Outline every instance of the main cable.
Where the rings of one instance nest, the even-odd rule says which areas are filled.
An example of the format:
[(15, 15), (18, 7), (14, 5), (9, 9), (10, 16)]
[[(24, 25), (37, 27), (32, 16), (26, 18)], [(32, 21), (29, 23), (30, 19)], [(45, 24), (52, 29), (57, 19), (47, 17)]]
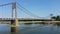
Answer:
[(0, 5), (0, 7), (3, 6), (11, 5), (13, 3), (6, 3), (8, 4), (4, 4)]

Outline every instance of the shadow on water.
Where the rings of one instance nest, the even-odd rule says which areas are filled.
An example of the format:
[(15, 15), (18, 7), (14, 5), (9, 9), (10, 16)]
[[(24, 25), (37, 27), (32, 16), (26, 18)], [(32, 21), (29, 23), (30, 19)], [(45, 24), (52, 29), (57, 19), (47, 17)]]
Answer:
[(32, 23), (23, 23), (26, 25), (30, 25), (34, 23)]
[(44, 22), (36, 22), (38, 23), (34, 23), (37, 24), (47, 24)]
[(43, 24), (44, 25), (49, 23), (43, 22), (38, 22), (36, 23), (23, 23), (26, 25), (37, 24)]

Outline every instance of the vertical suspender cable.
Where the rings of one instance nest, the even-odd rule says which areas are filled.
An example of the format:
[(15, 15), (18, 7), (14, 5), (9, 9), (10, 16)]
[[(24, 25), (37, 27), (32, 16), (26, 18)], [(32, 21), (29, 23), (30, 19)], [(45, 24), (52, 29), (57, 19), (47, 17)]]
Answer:
[(4, 6), (5, 11), (4, 9), (5, 15), (5, 19), (6, 17), (6, 6)]
[(2, 7), (2, 19), (3, 17), (3, 5)]

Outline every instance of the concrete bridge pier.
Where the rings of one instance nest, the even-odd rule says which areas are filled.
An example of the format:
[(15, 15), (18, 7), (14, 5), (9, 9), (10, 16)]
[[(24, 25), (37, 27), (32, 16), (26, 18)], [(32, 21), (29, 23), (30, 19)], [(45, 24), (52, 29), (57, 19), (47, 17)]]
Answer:
[(11, 20), (11, 32), (18, 32), (18, 26), (16, 21), (15, 20)]

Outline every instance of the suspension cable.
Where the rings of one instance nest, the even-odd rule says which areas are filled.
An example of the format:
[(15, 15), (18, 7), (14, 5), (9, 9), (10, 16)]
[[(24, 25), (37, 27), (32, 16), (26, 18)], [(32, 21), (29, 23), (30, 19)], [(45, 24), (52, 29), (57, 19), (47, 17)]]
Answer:
[(0, 5), (0, 7), (3, 6), (11, 5), (13, 3), (7, 3), (9, 4), (4, 4)]
[(33, 17), (33, 16), (25, 11), (19, 7), (18, 6), (19, 9), (25, 13), (25, 14)]
[(35, 17), (42, 18), (38, 16), (30, 12), (30, 11), (23, 7), (18, 3), (17, 3), (19, 6), (20, 7), (25, 10), (26, 10), (25, 13), (27, 11), (29, 14)]

